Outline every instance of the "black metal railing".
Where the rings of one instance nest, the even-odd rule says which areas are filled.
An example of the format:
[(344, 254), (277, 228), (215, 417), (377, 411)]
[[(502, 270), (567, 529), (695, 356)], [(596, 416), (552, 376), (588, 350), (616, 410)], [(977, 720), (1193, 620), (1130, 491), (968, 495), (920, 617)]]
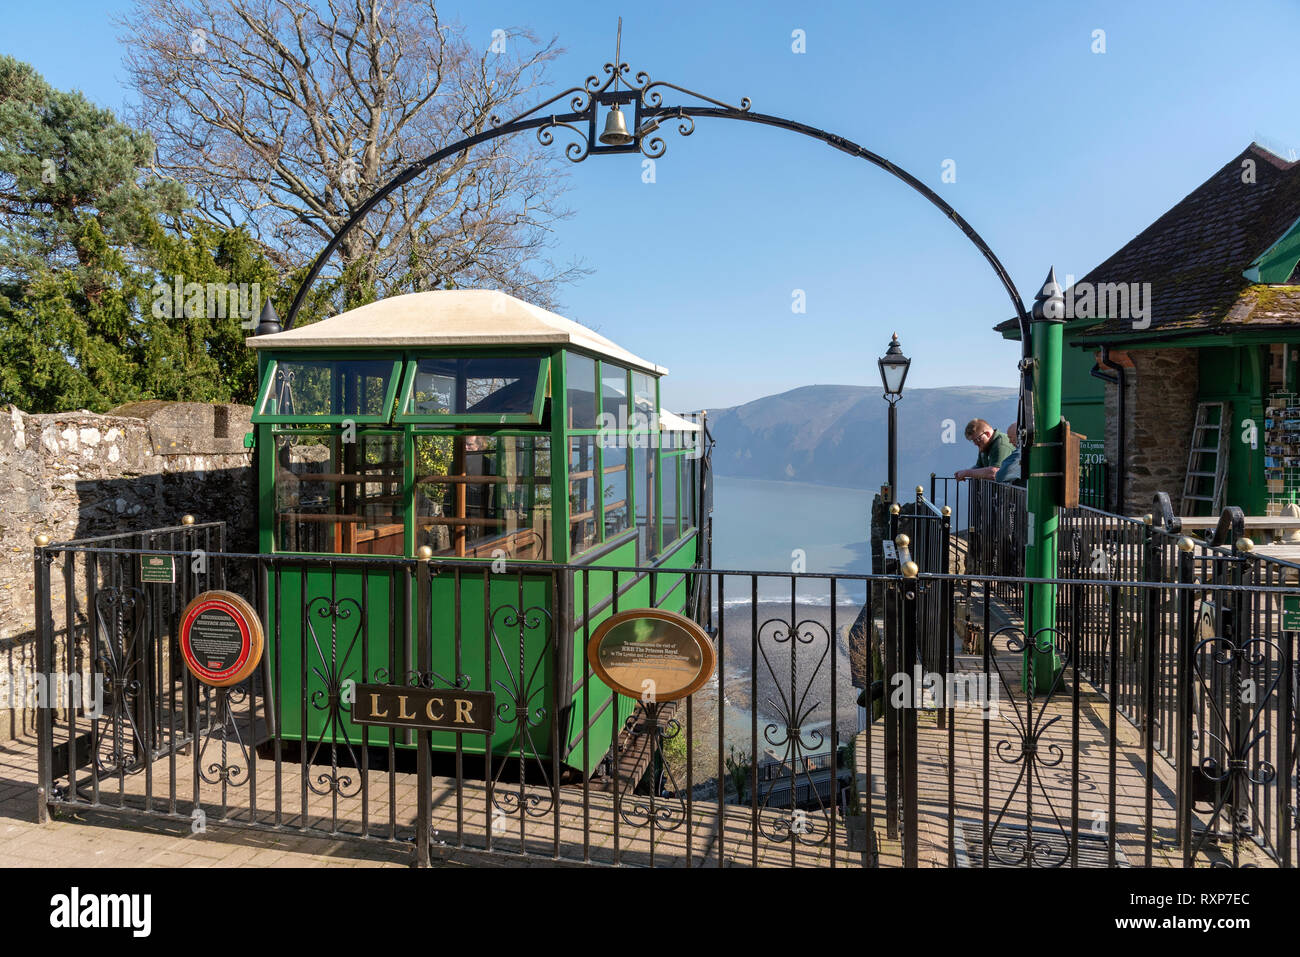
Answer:
[(970, 521), (967, 542), (967, 570), (1002, 579), (994, 585), (996, 596), (1021, 613), (1024, 599), (1023, 588), (1014, 580), (1024, 576), (1028, 526), (1028, 514), (1026, 488), (987, 480), (968, 480), (968, 513)]
[[(871, 833), (877, 808), (869, 794), (849, 801), (842, 777), (822, 770), (857, 734), (857, 706), (840, 632), (868, 599), (868, 578), (644, 568), (422, 560), (382, 556), (327, 556), (209, 553), (197, 563), (188, 539), (177, 548), (136, 546), (170, 541), (158, 537), (117, 542), (63, 543), (38, 549), (38, 668), (47, 672), (55, 658), (52, 592), (67, 596), (61, 614), (99, 618), (87, 631), (88, 655), (112, 687), (97, 715), (44, 714), (39, 737), (42, 787), (48, 805), (379, 842), (410, 849), (418, 862), (449, 852), (522, 854), (595, 863), (699, 866), (818, 863), (829, 867), (874, 864), (876, 856), (846, 833), (846, 810)], [(687, 605), (687, 595), (707, 595), (718, 659), (716, 681), (676, 706), (611, 697), (582, 655), (596, 624), (622, 607)], [(232, 689), (198, 684), (175, 656), (179, 612), (194, 594), (237, 580), (266, 625), (266, 658), (258, 673)], [(347, 687), (369, 681), (496, 693), (498, 734), (489, 750), (472, 734), (393, 733), (351, 724)], [(160, 557), (187, 564), (175, 583), (142, 581), (141, 562)], [(863, 768), (881, 758), (869, 731), (858, 740)], [(774, 600), (764, 596), (788, 582), (788, 599)]]
[[(901, 506), (897, 522), (898, 531), (908, 536), (909, 559), (915, 562), (920, 572), (946, 574), (950, 572), (952, 509), (937, 505), (924, 497), (923, 489), (918, 486), (915, 501)], [(952, 643), (944, 638), (952, 633), (952, 596), (950, 587), (927, 591), (922, 597), (918, 610), (918, 633), (920, 637), (915, 664), (925, 672), (943, 675), (948, 672)]]
[[(1295, 829), (1294, 783), (1281, 768), (1295, 775), (1294, 636), (1283, 628), (1283, 599), (1300, 584), (1300, 566), (1239, 550), (1241, 521), (1227, 517), (1217, 538), (1234, 544), (1217, 546), (1181, 535), (1166, 498), (1158, 497), (1152, 514), (1137, 520), (1082, 506), (1061, 511), (1058, 529), (1057, 632), (1071, 637), (1074, 668), (1105, 698), (1111, 718), (1122, 717), (1137, 731), (1148, 769), (1157, 755), (1186, 776), (1177, 799), (1214, 812), (1206, 840), (1219, 840), (1226, 831), (1250, 836), (1276, 860), (1293, 855), (1286, 834)], [(994, 511), (985, 528), (971, 528), (973, 568), (996, 573), (1006, 554), (988, 546), (1018, 522), (1019, 503), (1012, 501), (1007, 514)], [(971, 514), (978, 517), (999, 492), (973, 484)], [(1014, 613), (1021, 610), (1020, 594), (994, 585), (994, 597)], [(1233, 702), (1232, 688), (1243, 689), (1247, 701)]]
[(951, 511), (951, 528), (954, 534), (963, 535), (967, 532), (969, 523), (968, 484), (951, 476), (939, 476), (935, 473), (930, 473), (930, 481), (929, 500), (940, 508), (949, 507)]
[(1079, 491), (1079, 501), (1081, 505), (1096, 509), (1105, 509), (1111, 506), (1108, 494), (1108, 463), (1104, 461), (1085, 461), (1080, 464)]
[[(972, 546), (966, 571), (954, 574), (950, 514), (923, 496), (895, 516), (908, 541), (890, 573), (866, 576), (423, 560), (397, 557), (236, 554), (196, 543), (217, 526), (187, 526), (126, 538), (46, 546), (36, 551), (39, 670), (66, 666), (66, 633), (85, 643), (85, 666), (106, 680), (102, 709), (41, 712), (39, 778), (45, 805), (387, 844), (424, 863), (441, 856), (511, 855), (599, 864), (703, 866), (1094, 866), (1225, 863), (1291, 866), (1296, 862), (1296, 640), (1282, 618), (1286, 599), (1300, 599), (1300, 567), (1261, 559), (1247, 550), (1188, 544), (1167, 528), (1079, 509), (1062, 516), (1055, 646), (1063, 667), (1049, 692), (1027, 696), (1019, 677), (1041, 651), (1017, 623), (1018, 599), (1033, 581), (990, 571), (1015, 562), (999, 540), (1023, 530), (1023, 497), (972, 484)], [(582, 654), (604, 614), (636, 607), (688, 607), (684, 594), (697, 595), (692, 615), (708, 624), (717, 654), (716, 680), (679, 703), (611, 698)], [(177, 618), (191, 596), (218, 586), (241, 591), (255, 606), (268, 634), (265, 666), (235, 689), (201, 686), (176, 660)], [(347, 688), (362, 680), (495, 693), (498, 737), (354, 726)], [(883, 621), (884, 715), (857, 732), (858, 707), (841, 632), (857, 619)], [(982, 648), (958, 655), (951, 610), (959, 593), (982, 625)], [(147, 580), (141, 571), (155, 556), (174, 559), (175, 581)]]

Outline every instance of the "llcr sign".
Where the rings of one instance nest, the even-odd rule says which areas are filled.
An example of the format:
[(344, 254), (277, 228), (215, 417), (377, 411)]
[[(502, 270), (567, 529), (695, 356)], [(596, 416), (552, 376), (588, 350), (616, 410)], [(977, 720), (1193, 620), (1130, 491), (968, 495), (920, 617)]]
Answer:
[(495, 695), (491, 692), (479, 692), (450, 689), (436, 689), (384, 684), (357, 684), (351, 718), (356, 724), (397, 728), (462, 732), (492, 733), (495, 728)]

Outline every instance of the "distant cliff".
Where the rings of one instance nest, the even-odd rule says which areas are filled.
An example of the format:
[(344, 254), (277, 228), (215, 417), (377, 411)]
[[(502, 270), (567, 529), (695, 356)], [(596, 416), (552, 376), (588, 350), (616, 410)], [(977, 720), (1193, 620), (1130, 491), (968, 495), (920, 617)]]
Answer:
[[(815, 483), (867, 489), (877, 488), (887, 480), (887, 406), (878, 387), (813, 385), (758, 399), (737, 407), (709, 411), (710, 428), (715, 437), (714, 466), (719, 475)], [(1005, 388), (966, 386), (930, 389), (907, 389), (899, 403), (899, 481), (904, 490), (928, 481), (930, 472), (951, 475), (955, 470), (973, 465), (978, 452), (963, 435), (966, 422), (980, 416), (1004, 431), (1016, 414), (1016, 391)]]

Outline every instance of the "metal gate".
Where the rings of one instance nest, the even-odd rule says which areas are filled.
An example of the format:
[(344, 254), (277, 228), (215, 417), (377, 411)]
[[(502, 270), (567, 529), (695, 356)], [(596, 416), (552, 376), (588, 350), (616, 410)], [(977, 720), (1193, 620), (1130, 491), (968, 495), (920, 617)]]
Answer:
[[(898, 566), (870, 576), (546, 565), (551, 600), (540, 606), (524, 593), (539, 567), (360, 556), (349, 558), (227, 553), (220, 524), (190, 525), (37, 549), (38, 671), (102, 689), (102, 700), (61, 702), (39, 713), (39, 756), (43, 806), (380, 843), (408, 851), (416, 863), (480, 855), (574, 863), (659, 866), (1293, 866), (1296, 860), (1297, 638), (1300, 567), (1261, 559), (1249, 550), (1192, 543), (1165, 528), (1083, 508), (1063, 515), (1055, 643), (1063, 665), (1048, 695), (1025, 696), (1018, 675), (1039, 648), (1018, 624), (1025, 579), (991, 566), (1019, 527), (1015, 503), (978, 502), (965, 513), (985, 523), (976, 537), (953, 534), (950, 513), (923, 499), (897, 514)], [(564, 655), (590, 638), (597, 610), (584, 601), (597, 575), (607, 578), (613, 612), (636, 579), (649, 579), (653, 603), (685, 586), (716, 645), (717, 680), (673, 707), (594, 708), (592, 669)], [(178, 613), (196, 593), (224, 587), (249, 597), (266, 626), (270, 662), (291, 643), (301, 651), (297, 684), (267, 665), (234, 689), (197, 684), (176, 655)], [(364, 679), (495, 693), (502, 746), (486, 749), (468, 732), (431, 747), (429, 732), (391, 734), (350, 724), (347, 684)], [(385, 600), (323, 595), (306, 626), (288, 627), (284, 583), (313, 574), (335, 582), (345, 571), (384, 582)], [(370, 635), (379, 628), (405, 636), (381, 658), (371, 655)], [(974, 645), (953, 638), (954, 608), (970, 614)], [(171, 559), (174, 581), (141, 572), (158, 557)], [(482, 616), (484, 642), (469, 647), (467, 616)], [(617, 743), (607, 754), (592, 753), (593, 728)], [(464, 663), (476, 654), (490, 667), (470, 683)], [(456, 612), (435, 609), (435, 585), (449, 590)], [(572, 688), (544, 678), (573, 673)]]

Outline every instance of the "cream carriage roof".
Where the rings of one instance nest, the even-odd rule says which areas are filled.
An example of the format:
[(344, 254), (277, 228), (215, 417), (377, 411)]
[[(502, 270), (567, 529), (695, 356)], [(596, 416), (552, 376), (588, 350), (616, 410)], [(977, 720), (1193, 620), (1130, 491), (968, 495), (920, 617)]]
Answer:
[(495, 290), (436, 290), (389, 297), (317, 322), (270, 335), (250, 337), (245, 341), (251, 348), (356, 348), (434, 346), (572, 345), (658, 375), (666, 374), (667, 369), (635, 356), (604, 337), (578, 323)]

